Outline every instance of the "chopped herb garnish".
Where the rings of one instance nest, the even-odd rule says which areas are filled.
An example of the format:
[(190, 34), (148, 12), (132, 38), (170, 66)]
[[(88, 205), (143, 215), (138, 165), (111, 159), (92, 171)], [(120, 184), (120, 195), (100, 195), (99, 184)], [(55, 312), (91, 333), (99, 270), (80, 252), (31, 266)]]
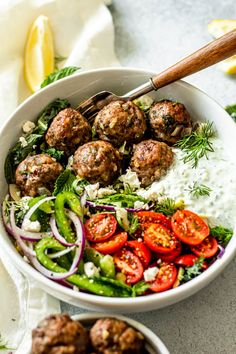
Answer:
[(54, 158), (58, 161), (60, 161), (65, 154), (64, 155), (64, 151), (61, 151), (54, 148), (49, 148), (43, 151), (43, 152), (49, 155)]
[(185, 136), (174, 145), (181, 149), (186, 154), (183, 158), (184, 163), (192, 162), (192, 168), (196, 168), (200, 159), (205, 156), (208, 159), (208, 152), (214, 152), (214, 150), (210, 138), (214, 137), (213, 123), (208, 122), (206, 123), (200, 124), (200, 126), (189, 135)]
[(189, 186), (187, 190), (191, 195), (197, 198), (201, 196), (209, 196), (211, 191), (213, 191), (209, 187), (203, 184), (199, 184), (195, 181), (192, 186)]
[(47, 76), (43, 82), (42, 83), (40, 87), (42, 88), (48, 85), (65, 77), (69, 76), (73, 74), (78, 70), (80, 69), (79, 67), (69, 66), (71, 67), (66, 67), (56, 71)]
[(236, 104), (234, 104), (232, 105), (226, 106), (225, 109), (236, 123)]
[(219, 225), (212, 228), (210, 228), (210, 234), (217, 239), (218, 242), (224, 247), (228, 244), (231, 239), (233, 235), (233, 230), (228, 228), (222, 227), (224, 226)]
[(190, 267), (186, 267), (185, 270), (185, 272), (182, 278), (182, 281), (185, 282), (186, 282), (194, 278), (200, 274), (202, 273), (202, 268), (204, 260), (204, 258), (202, 257), (200, 257), (194, 261), (194, 265)]
[(179, 202), (175, 202), (175, 200), (171, 198), (167, 198), (159, 202), (155, 205), (155, 211), (163, 214), (167, 216), (172, 216), (176, 211), (180, 209), (184, 209), (184, 201), (180, 200)]

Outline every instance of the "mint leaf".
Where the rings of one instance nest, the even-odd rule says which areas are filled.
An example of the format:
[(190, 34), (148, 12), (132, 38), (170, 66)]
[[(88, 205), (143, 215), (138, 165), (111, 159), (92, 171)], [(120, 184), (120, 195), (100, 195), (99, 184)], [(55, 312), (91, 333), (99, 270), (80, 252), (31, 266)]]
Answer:
[(53, 195), (55, 196), (59, 193), (63, 191), (73, 191), (74, 189), (72, 185), (73, 185), (73, 183), (76, 179), (75, 175), (68, 169), (66, 169), (60, 174), (55, 183), (54, 188)]

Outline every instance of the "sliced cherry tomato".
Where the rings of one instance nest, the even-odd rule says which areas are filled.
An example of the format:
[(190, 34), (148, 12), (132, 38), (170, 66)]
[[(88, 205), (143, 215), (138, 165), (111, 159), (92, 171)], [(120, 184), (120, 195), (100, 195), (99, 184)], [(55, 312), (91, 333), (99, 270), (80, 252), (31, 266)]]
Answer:
[(128, 284), (132, 284), (138, 282), (143, 276), (143, 267), (141, 262), (137, 256), (133, 253), (127, 249), (123, 248), (114, 255), (114, 261), (116, 266), (126, 277), (126, 283)]
[(172, 228), (176, 236), (183, 242), (190, 245), (197, 245), (201, 243), (209, 234), (209, 228), (205, 222), (196, 214), (190, 211), (186, 210), (178, 210), (172, 217), (171, 222)]
[(173, 261), (180, 255), (182, 251), (182, 247), (181, 242), (178, 241), (176, 244), (176, 245), (175, 249), (171, 252), (167, 254), (157, 254), (155, 255), (163, 261), (169, 263)]
[(96, 214), (91, 217), (85, 224), (85, 231), (87, 239), (91, 242), (101, 242), (106, 240), (114, 234), (117, 226), (117, 222), (115, 218), (112, 214), (100, 213), (102, 214)]
[(96, 249), (99, 252), (103, 254), (111, 254), (116, 252), (120, 250), (125, 244), (128, 238), (128, 234), (125, 232), (121, 232), (121, 233), (111, 236), (108, 241), (103, 242), (99, 242), (92, 245), (92, 248)]
[(210, 258), (214, 256), (217, 253), (218, 249), (218, 244), (217, 240), (213, 237), (211, 236), (206, 237), (201, 244), (194, 246), (193, 246), (190, 248), (191, 250), (195, 255), (199, 257), (201, 256), (204, 258)]
[[(185, 254), (180, 256), (175, 259), (174, 263), (185, 267), (192, 267), (194, 265), (195, 261), (199, 259), (200, 258), (195, 255), (191, 254)], [(208, 266), (206, 262), (204, 261), (201, 268), (203, 269), (207, 269)]]
[(151, 211), (141, 211), (134, 214), (137, 215), (139, 220), (139, 222), (141, 225), (142, 227), (142, 224), (151, 223), (157, 223), (169, 228), (171, 227), (171, 222), (165, 215)]
[(149, 248), (155, 252), (159, 253), (164, 254), (172, 252), (175, 248), (177, 243), (177, 240), (169, 229), (160, 224), (157, 224), (153, 223), (148, 226), (144, 232), (144, 241)]
[(149, 265), (151, 258), (151, 253), (147, 246), (141, 241), (135, 240), (131, 240), (133, 241), (129, 241), (125, 244), (129, 247), (132, 248), (134, 254), (139, 257), (145, 269)]
[(173, 285), (177, 277), (177, 270), (174, 264), (172, 263), (163, 263), (160, 268), (155, 280), (152, 283), (150, 289), (151, 290), (155, 292), (161, 292), (170, 289)]

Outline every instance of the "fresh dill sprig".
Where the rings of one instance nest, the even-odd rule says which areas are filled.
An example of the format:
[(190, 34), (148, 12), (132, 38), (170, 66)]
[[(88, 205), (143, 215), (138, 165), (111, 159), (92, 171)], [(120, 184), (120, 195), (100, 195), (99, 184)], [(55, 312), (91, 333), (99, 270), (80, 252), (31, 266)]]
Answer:
[(231, 229), (226, 228), (220, 225), (212, 228), (210, 228), (210, 234), (217, 239), (218, 242), (224, 247), (228, 244), (233, 235), (233, 230)]
[(200, 197), (201, 196), (209, 196), (212, 189), (207, 186), (203, 184), (199, 184), (195, 181), (192, 186), (188, 186), (188, 189), (186, 189), (190, 194), (196, 198)]
[(202, 257), (200, 257), (194, 261), (194, 265), (190, 267), (186, 267), (185, 270), (185, 272), (182, 279), (183, 282), (186, 282), (194, 278), (200, 274), (202, 273), (202, 268), (204, 260), (204, 258)]
[(167, 197), (159, 202), (155, 205), (155, 212), (158, 212), (163, 214), (167, 216), (171, 216), (179, 209), (183, 209), (184, 207), (184, 201), (182, 200), (178, 201), (180, 202), (175, 202), (175, 200)]
[(208, 122), (200, 124), (198, 128), (189, 135), (184, 137), (175, 144), (175, 146), (181, 149), (185, 154), (183, 158), (184, 163), (192, 162), (192, 168), (196, 168), (198, 164), (200, 158), (204, 157), (208, 158), (208, 153), (214, 151), (210, 138), (214, 136), (213, 123)]

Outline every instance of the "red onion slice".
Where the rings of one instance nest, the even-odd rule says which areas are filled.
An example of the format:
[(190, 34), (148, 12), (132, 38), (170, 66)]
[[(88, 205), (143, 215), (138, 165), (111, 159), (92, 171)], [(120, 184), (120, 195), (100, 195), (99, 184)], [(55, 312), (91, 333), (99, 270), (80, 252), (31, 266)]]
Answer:
[(69, 210), (68, 209), (67, 213), (69, 217), (73, 223), (75, 227), (76, 231), (77, 239), (75, 244), (77, 247), (72, 265), (73, 268), (73, 266), (77, 267), (79, 264), (83, 255), (84, 250), (85, 246), (85, 233), (84, 226), (82, 222), (78, 216), (73, 212)]
[(50, 221), (50, 225), (54, 236), (56, 240), (64, 246), (66, 247), (70, 247), (75, 246), (75, 243), (70, 243), (66, 241), (64, 237), (60, 234), (56, 225), (56, 222), (54, 214), (52, 217), (51, 215)]
[(67, 272), (63, 272), (59, 273), (51, 271), (47, 269), (38, 261), (36, 257), (32, 257), (31, 255), (30, 260), (32, 264), (39, 272), (45, 276), (50, 279), (57, 280), (64, 280), (77, 272), (77, 268), (72, 268)]
[(50, 254), (48, 254), (48, 257), (51, 259), (57, 258), (63, 256), (72, 251), (75, 247), (69, 247), (64, 250), (60, 251)]
[(224, 256), (225, 250), (222, 246), (218, 244), (219, 251), (220, 251), (217, 256), (217, 258), (222, 258), (223, 254)]
[(26, 221), (24, 220), (30, 220), (30, 219), (34, 212), (38, 209), (40, 205), (48, 201), (55, 199), (57, 197), (52, 196), (50, 197), (46, 197), (38, 201), (35, 205), (31, 207), (27, 213), (25, 214), (22, 224)]
[(17, 228), (15, 220), (15, 207), (13, 204), (10, 210), (10, 222), (13, 235), (13, 236), (16, 240), (19, 245), (27, 257), (28, 256), (34, 256), (36, 255), (35, 251), (34, 251), (29, 247), (27, 245), (21, 238), (17, 231)]
[[(87, 200), (86, 203), (87, 206), (92, 207), (97, 209), (101, 209), (109, 211), (116, 211), (116, 207), (108, 205), (100, 205), (93, 202)], [(138, 209), (132, 208), (122, 208), (129, 212), (136, 212), (140, 211), (149, 210), (153, 205), (152, 206), (148, 206), (148, 208), (136, 208)]]

